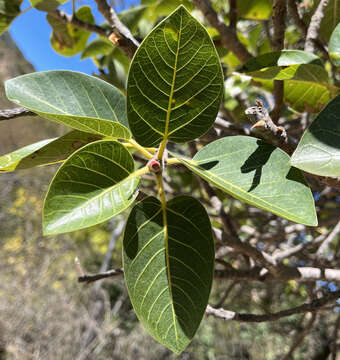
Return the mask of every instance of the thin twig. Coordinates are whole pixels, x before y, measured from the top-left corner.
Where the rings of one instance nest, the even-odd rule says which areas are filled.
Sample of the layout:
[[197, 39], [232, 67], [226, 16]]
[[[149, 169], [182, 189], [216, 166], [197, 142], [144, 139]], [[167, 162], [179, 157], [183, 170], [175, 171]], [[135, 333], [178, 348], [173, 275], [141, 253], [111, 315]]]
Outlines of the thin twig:
[[[300, 30], [305, 37], [307, 34], [308, 27], [300, 16], [298, 10], [296, 2], [296, 0], [288, 0], [288, 6], [289, 12], [293, 19], [296, 25]], [[323, 54], [327, 59], [329, 59], [329, 55], [322, 42], [319, 38], [315, 38], [317, 39], [312, 39], [317, 47]]]
[[194, 5], [202, 12], [205, 17], [214, 28], [219, 32], [221, 39], [221, 43], [223, 47], [233, 52], [238, 58], [241, 62], [245, 62], [251, 58], [252, 56], [238, 38], [236, 33], [231, 28], [226, 25], [223, 18], [213, 9], [209, 0], [193, 0]]
[[[285, 25], [286, 14], [287, 10], [286, 0], [274, 0], [273, 7], [273, 26], [274, 30], [273, 43], [273, 49], [276, 51], [282, 50], [284, 47]], [[278, 122], [283, 104], [284, 88], [284, 82], [281, 80], [274, 80], [274, 95], [275, 103], [274, 108], [272, 112], [272, 119], [274, 123]]]
[[237, 19], [238, 15], [237, 8], [237, 0], [230, 0], [229, 3], [229, 27], [232, 31], [236, 32]]
[[3, 110], [0, 110], [0, 121], [5, 120], [7, 120], [19, 117], [28, 116], [34, 116], [38, 115], [34, 113], [29, 110], [22, 107], [19, 107], [17, 108]]
[[[231, 266], [222, 270], [215, 270], [215, 278], [234, 280], [238, 280], [259, 281], [263, 282], [268, 281], [283, 281], [294, 280], [307, 282], [324, 281], [340, 283], [340, 269], [309, 267], [297, 267], [277, 265], [277, 267], [270, 272], [265, 268], [258, 267], [248, 270], [235, 269]], [[254, 255], [250, 252], [246, 253], [254, 259]], [[240, 249], [240, 251], [244, 251], [244, 249]], [[269, 265], [265, 267], [269, 268]]]
[[332, 339], [333, 339], [331, 348], [332, 354], [332, 360], [336, 360], [337, 356], [337, 347], [338, 333], [340, 326], [340, 316], [339, 314], [335, 323], [333, 332]]
[[320, 257], [327, 249], [336, 236], [340, 233], [340, 221], [339, 221], [331, 232], [323, 242], [318, 249], [316, 255], [318, 257]]
[[233, 281], [227, 288], [224, 293], [220, 300], [219, 301], [214, 307], [218, 308], [222, 306], [225, 301], [230, 294], [230, 293], [235, 286], [240, 282], [237, 281]]
[[329, 2], [329, 0], [321, 0], [314, 13], [311, 19], [310, 24], [307, 31], [306, 38], [305, 46], [304, 50], [313, 53], [315, 50], [315, 40], [317, 39], [319, 30], [320, 28], [321, 22], [324, 16], [324, 11], [327, 6]]
[[111, 26], [112, 26], [113, 32], [109, 39], [117, 46], [131, 59], [136, 51], [139, 45], [138, 41], [134, 38], [130, 31], [119, 19], [113, 8], [108, 5], [106, 0], [95, 0], [97, 4], [98, 9], [106, 19]]
[[313, 300], [309, 303], [304, 304], [293, 308], [281, 311], [275, 313], [259, 314], [260, 315], [255, 314], [239, 313], [223, 309], [218, 309], [214, 308], [209, 305], [207, 306], [206, 313], [208, 315], [212, 315], [218, 318], [225, 320], [230, 320], [242, 322], [258, 322], [275, 321], [281, 318], [286, 317], [293, 315], [300, 314], [308, 312], [314, 312], [320, 310], [324, 306], [331, 302], [336, 300], [340, 295], [340, 290], [337, 291], [328, 293], [328, 294], [320, 298]]
[[316, 317], [316, 313], [313, 313], [309, 321], [303, 330], [298, 334], [297, 338], [294, 337], [294, 341], [290, 349], [286, 355], [281, 359], [284, 360], [288, 360], [292, 359], [292, 356], [295, 351], [300, 345], [303, 341], [304, 339], [311, 330], [314, 324]]
[[105, 278], [118, 276], [123, 274], [123, 269], [119, 268], [118, 269], [114, 269], [100, 273], [94, 274], [85, 274], [82, 276], [78, 277], [78, 282], [86, 282], [88, 283], [103, 279]]
[[93, 32], [99, 35], [104, 37], [108, 37], [112, 32], [111, 30], [108, 30], [94, 24], [87, 23], [71, 15], [69, 15], [62, 11], [56, 10], [54, 11], [48, 13], [48, 14], [59, 20], [61, 22], [67, 24], [71, 24], [78, 28], [91, 32]]

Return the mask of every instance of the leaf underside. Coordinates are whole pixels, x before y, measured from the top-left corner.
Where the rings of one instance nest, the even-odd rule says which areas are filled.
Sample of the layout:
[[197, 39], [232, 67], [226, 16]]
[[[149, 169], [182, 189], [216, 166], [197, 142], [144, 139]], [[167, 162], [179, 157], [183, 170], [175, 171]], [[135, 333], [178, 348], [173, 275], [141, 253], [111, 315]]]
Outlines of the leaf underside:
[[305, 132], [291, 158], [291, 164], [298, 168], [311, 173], [323, 176], [329, 176], [336, 177], [340, 176], [340, 94], [323, 109]]
[[123, 211], [132, 204], [137, 195], [136, 191], [140, 178], [139, 176], [134, 176], [134, 162], [132, 156], [120, 143], [113, 141], [98, 141], [87, 145], [75, 152], [58, 170], [52, 181], [44, 203], [43, 218], [43, 228], [44, 234], [48, 235], [68, 232], [92, 226], [107, 220]]
[[313, 196], [302, 174], [299, 170], [289, 166], [289, 156], [280, 149], [252, 137], [240, 136], [233, 136], [217, 140], [204, 147], [194, 157], [192, 161], [181, 159], [181, 162], [194, 172], [217, 187], [233, 196], [250, 204], [273, 213], [289, 220], [307, 225], [316, 226], [317, 222]]
[[6, 81], [5, 85], [7, 97], [12, 101], [48, 119], [68, 126], [81, 131], [124, 139], [129, 139], [131, 136], [126, 119], [125, 98], [123, 94], [116, 88], [102, 80], [85, 74], [71, 71], [45, 71], [25, 75]]
[[223, 87], [223, 80], [220, 62], [212, 41], [206, 30], [196, 19], [192, 17], [184, 7], [180, 6], [154, 29], [145, 39], [137, 51], [131, 65], [128, 78], [127, 97], [128, 120], [132, 132], [136, 140], [144, 146], [154, 146], [158, 144], [164, 139], [176, 142], [185, 142], [196, 138], [204, 134], [211, 126], [216, 116], [221, 99]]
[[135, 205], [128, 219], [124, 235], [123, 254], [125, 280], [134, 309], [140, 321], [150, 334], [159, 342], [163, 344], [176, 353], [182, 352], [186, 347], [194, 335], [200, 323], [206, 308], [212, 283], [214, 259], [214, 247], [210, 222], [208, 215], [202, 205], [196, 200], [188, 196], [179, 196], [167, 202], [166, 207], [167, 226], [164, 226], [162, 207], [158, 199], [149, 197]]

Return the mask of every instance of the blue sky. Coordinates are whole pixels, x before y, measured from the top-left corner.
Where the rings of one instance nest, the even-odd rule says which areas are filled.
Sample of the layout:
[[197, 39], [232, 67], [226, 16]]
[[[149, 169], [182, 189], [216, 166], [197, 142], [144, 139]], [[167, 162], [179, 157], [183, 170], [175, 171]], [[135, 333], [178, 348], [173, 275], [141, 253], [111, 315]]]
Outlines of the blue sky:
[[[31, 8], [27, 13], [21, 15], [12, 22], [10, 29], [10, 33], [26, 58], [33, 64], [37, 71], [59, 69], [80, 71], [90, 74], [97, 70], [91, 59], [80, 60], [80, 54], [73, 57], [64, 57], [56, 53], [50, 45], [50, 41], [51, 29], [46, 20], [46, 13]], [[94, 17], [99, 24], [104, 21], [103, 17], [98, 13], [96, 3], [92, 0], [77, 0], [76, 2], [78, 7], [84, 5], [91, 5]], [[139, 0], [124, 0], [122, 1], [117, 1], [116, 11], [119, 12], [133, 4], [139, 3]], [[71, 0], [59, 8], [71, 14]], [[29, 0], [24, 0], [21, 8], [22, 10], [30, 6]], [[92, 38], [96, 37], [93, 33]]]

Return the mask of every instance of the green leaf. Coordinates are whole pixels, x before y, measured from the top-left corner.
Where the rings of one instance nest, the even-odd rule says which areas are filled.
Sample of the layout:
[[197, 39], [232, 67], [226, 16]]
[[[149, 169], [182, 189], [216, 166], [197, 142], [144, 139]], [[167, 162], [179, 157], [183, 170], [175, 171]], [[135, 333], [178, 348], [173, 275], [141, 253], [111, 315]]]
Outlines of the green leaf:
[[340, 95], [339, 95], [334, 99], [323, 109], [305, 132], [292, 156], [291, 161], [292, 165], [307, 172], [323, 176], [340, 177]]
[[220, 139], [211, 143], [203, 148], [191, 160], [180, 159], [183, 164], [200, 176], [222, 190], [243, 201], [292, 221], [316, 227], [317, 221], [313, 197], [309, 188], [302, 174], [299, 170], [289, 166], [289, 156], [280, 149], [255, 138], [243, 136], [234, 136]]
[[83, 59], [91, 57], [101, 56], [110, 54], [114, 49], [114, 47], [112, 43], [107, 39], [103, 38], [100, 38], [93, 41], [86, 47], [81, 56], [81, 59]]
[[0, 35], [6, 31], [9, 27], [11, 23], [20, 12], [20, 6], [22, 2], [22, 0], [0, 0]]
[[323, 68], [317, 65], [309, 64], [301, 64], [299, 65], [293, 65], [286, 67], [280, 67], [276, 66], [264, 68], [258, 71], [248, 72], [246, 74], [254, 78], [268, 79], [279, 80], [294, 80], [298, 81], [319, 83], [328, 84], [328, 75], [327, 71]]
[[[311, 113], [317, 113], [333, 98], [340, 92], [339, 88], [334, 86], [322, 83], [292, 80], [285, 80], [284, 93], [284, 99], [286, 103], [295, 110], [300, 112], [307, 111]], [[253, 86], [254, 85], [261, 87], [269, 92], [273, 92], [273, 81], [264, 79], [254, 78]]]
[[24, 169], [56, 163], [64, 160], [75, 151], [88, 143], [100, 139], [94, 135], [75, 130], [59, 138], [43, 140], [33, 144], [24, 147], [13, 152], [0, 157], [0, 172], [9, 172], [20, 169]]
[[147, 198], [135, 205], [128, 219], [125, 231], [123, 245], [123, 258], [125, 279], [132, 304], [139, 319], [150, 334], [159, 342], [163, 344], [176, 353], [180, 353], [185, 349], [197, 330], [205, 311], [212, 283], [214, 260], [214, 246], [210, 221], [207, 213], [203, 206], [196, 200], [188, 196], [180, 196], [166, 202], [166, 209], [164, 213], [160, 201], [153, 197]]
[[331, 59], [334, 65], [340, 67], [340, 23], [339, 23], [334, 30], [331, 36], [329, 43], [328, 51]]
[[[58, 19], [48, 14], [46, 18], [48, 22], [51, 26], [53, 30], [50, 41], [53, 48], [56, 52], [64, 56], [73, 56], [80, 52], [84, 50], [88, 39], [91, 33], [70, 24], [66, 24], [62, 22]], [[95, 21], [89, 6], [83, 6], [77, 10], [76, 15], [77, 18], [87, 23], [94, 24]]]
[[153, 146], [159, 144], [163, 139], [178, 142], [189, 141], [205, 133], [211, 126], [215, 119], [221, 100], [223, 89], [223, 81], [220, 62], [212, 41], [204, 27], [186, 11], [185, 7], [181, 6], [164, 20], [148, 35], [136, 52], [129, 71], [127, 91], [127, 100], [128, 118], [131, 130], [136, 140], [144, 146]]
[[143, 6], [132, 7], [127, 10], [120, 12], [118, 16], [122, 23], [129, 28], [129, 30], [133, 33], [137, 30], [139, 21], [142, 19], [144, 14], [147, 9], [147, 6], [141, 5]]
[[61, 5], [65, 3], [70, 0], [30, 0], [32, 6], [37, 9], [43, 11], [52, 11], [59, 7]]
[[268, 20], [272, 12], [272, 0], [238, 0], [237, 3], [237, 8], [239, 16], [247, 19], [258, 20]]
[[48, 71], [28, 74], [6, 81], [5, 85], [7, 97], [12, 101], [24, 107], [29, 109], [45, 118], [71, 127], [81, 131], [124, 139], [129, 139], [131, 135], [127, 125], [125, 103], [125, 97], [120, 91], [104, 81], [84, 74], [70, 71]]
[[246, 72], [250, 72], [257, 71], [264, 68], [276, 66], [286, 66], [304, 64], [312, 64], [316, 65], [323, 66], [321, 61], [319, 57], [313, 54], [299, 50], [283, 50], [281, 51], [269, 52], [253, 58], [247, 61], [242, 67], [241, 71]]
[[43, 233], [47, 235], [69, 232], [98, 224], [109, 219], [123, 211], [132, 204], [136, 197], [138, 192], [136, 191], [140, 178], [134, 167], [134, 161], [129, 151], [125, 149], [123, 145], [114, 141], [99, 141], [87, 145], [74, 153], [58, 170], [52, 181], [45, 200], [43, 214]]

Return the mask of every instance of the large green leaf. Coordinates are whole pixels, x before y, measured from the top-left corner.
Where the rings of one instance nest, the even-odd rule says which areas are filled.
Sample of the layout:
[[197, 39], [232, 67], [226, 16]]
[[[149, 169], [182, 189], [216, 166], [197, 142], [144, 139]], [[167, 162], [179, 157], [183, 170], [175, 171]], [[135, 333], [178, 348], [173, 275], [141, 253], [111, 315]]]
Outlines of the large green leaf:
[[267, 20], [270, 16], [272, 12], [272, 0], [237, 0], [237, 8], [239, 16], [243, 17], [243, 18], [255, 20]]
[[69, 71], [45, 71], [25, 75], [6, 81], [5, 85], [7, 97], [12, 101], [46, 118], [82, 131], [108, 136], [125, 139], [129, 139], [131, 135], [127, 127], [125, 103], [125, 98], [123, 94], [111, 85], [102, 80], [80, 73]]
[[336, 66], [340, 67], [340, 23], [339, 23], [334, 30], [332, 34], [329, 42], [329, 46], [328, 50], [330, 57], [332, 61]]
[[52, 11], [59, 7], [61, 5], [65, 3], [70, 0], [30, 0], [32, 6], [39, 10], [44, 11]]
[[188, 196], [179, 196], [166, 203], [166, 209], [164, 213], [161, 204], [156, 198], [150, 197], [145, 199], [134, 207], [128, 219], [124, 235], [123, 250], [124, 274], [131, 301], [139, 319], [150, 334], [158, 341], [177, 353], [182, 352], [195, 334], [206, 308], [212, 283], [214, 259], [214, 247], [211, 227], [208, 215], [202, 205], [196, 200]]
[[88, 227], [102, 222], [109, 219], [123, 211], [132, 204], [137, 195], [137, 188], [140, 178], [134, 168], [134, 162], [130, 153], [119, 142], [111, 141], [99, 141], [87, 145], [74, 153], [58, 170], [52, 181], [45, 200], [43, 214], [43, 233], [48, 235], [68, 232]]
[[39, 166], [46, 165], [62, 161], [64, 160], [75, 151], [88, 143], [99, 139], [99, 137], [94, 135], [75, 130], [59, 138], [43, 140], [33, 144], [24, 147], [13, 152], [0, 157], [0, 172], [9, 172], [20, 169], [24, 169]]
[[269, 52], [253, 58], [247, 61], [242, 67], [241, 71], [246, 72], [250, 72], [257, 71], [264, 68], [280, 66], [284, 67], [292, 65], [307, 64], [311, 64], [323, 66], [319, 57], [313, 54], [299, 50], [283, 50], [281, 51]]
[[0, 0], [0, 35], [7, 30], [10, 24], [14, 19], [20, 12], [20, 6], [22, 2], [22, 0]]
[[128, 119], [132, 133], [138, 142], [145, 146], [155, 146], [164, 139], [179, 142], [189, 141], [205, 133], [211, 126], [216, 116], [220, 104], [223, 87], [223, 81], [220, 63], [215, 49], [210, 37], [205, 29], [196, 19], [192, 17], [184, 7], [180, 7], [157, 26], [147, 37], [138, 49], [132, 62], [128, 77], [127, 98]]
[[289, 156], [280, 149], [252, 137], [240, 136], [234, 136], [220, 139], [211, 143], [200, 150], [194, 157], [192, 161], [181, 158], [181, 162], [194, 172], [217, 187], [233, 196], [250, 204], [273, 213], [289, 220], [307, 225], [316, 226], [317, 222], [313, 197], [309, 188], [301, 172], [289, 165]]
[[303, 170], [317, 175], [339, 177], [340, 175], [340, 95], [339, 95], [329, 103], [320, 113], [305, 132], [292, 156], [291, 161], [292, 165]]
[[[90, 32], [80, 29], [75, 26], [70, 24], [66, 24], [62, 22], [58, 19], [48, 14], [46, 18], [48, 22], [51, 26], [53, 30], [50, 41], [53, 48], [56, 52], [64, 56], [73, 56], [80, 52], [84, 50], [88, 39], [91, 34]], [[76, 15], [77, 18], [87, 23], [93, 24], [95, 21], [89, 6], [83, 6], [77, 10]]]

